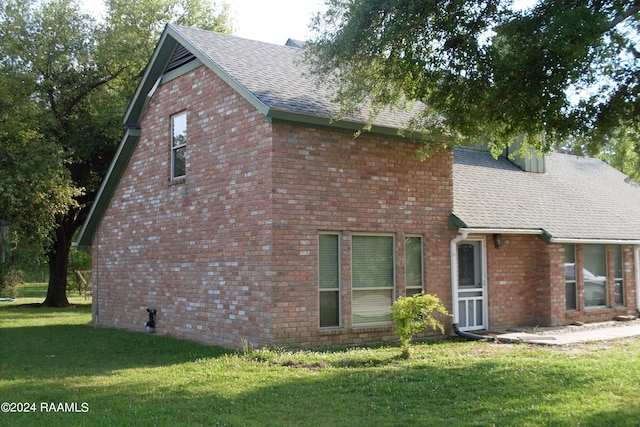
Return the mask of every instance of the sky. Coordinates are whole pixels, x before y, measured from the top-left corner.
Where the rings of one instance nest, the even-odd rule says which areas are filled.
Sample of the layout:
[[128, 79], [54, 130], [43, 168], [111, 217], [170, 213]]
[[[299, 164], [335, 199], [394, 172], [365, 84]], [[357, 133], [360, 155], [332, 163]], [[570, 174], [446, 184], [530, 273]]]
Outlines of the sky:
[[[290, 38], [298, 40], [308, 40], [312, 33], [308, 29], [311, 17], [324, 8], [324, 0], [227, 0], [230, 6], [234, 29], [234, 34], [240, 37], [282, 45]], [[98, 17], [103, 9], [102, 0], [86, 0], [82, 2], [85, 9]]]
[[231, 7], [231, 14], [234, 20], [235, 35], [246, 38], [283, 45], [290, 38], [300, 40], [308, 40], [312, 32], [308, 29], [311, 18], [319, 11], [324, 9], [324, 0], [228, 0]]
[[[312, 34], [308, 27], [312, 17], [318, 12], [325, 9], [324, 0], [226, 0], [230, 5], [234, 29], [234, 34], [240, 37], [282, 45], [290, 38], [298, 40], [308, 40]], [[84, 0], [82, 3], [87, 10], [98, 15], [103, 8], [103, 0]], [[531, 6], [536, 0], [514, 0], [515, 8], [525, 8]]]

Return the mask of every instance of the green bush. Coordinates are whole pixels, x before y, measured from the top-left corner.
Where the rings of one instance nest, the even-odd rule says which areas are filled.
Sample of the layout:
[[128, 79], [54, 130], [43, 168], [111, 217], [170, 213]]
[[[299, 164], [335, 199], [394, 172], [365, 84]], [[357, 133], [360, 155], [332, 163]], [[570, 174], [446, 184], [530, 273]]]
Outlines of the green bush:
[[401, 297], [393, 303], [391, 310], [393, 318], [395, 322], [394, 334], [399, 337], [403, 357], [408, 358], [410, 354], [409, 347], [412, 339], [414, 335], [423, 331], [430, 327], [444, 333], [444, 328], [442, 324], [435, 316], [439, 314], [446, 316], [450, 315], [437, 297], [433, 295], [420, 293], [409, 297]]
[[8, 297], [13, 298], [17, 298], [18, 288], [24, 281], [24, 277], [22, 271], [18, 269], [12, 265], [2, 265], [0, 268], [0, 293], [6, 289]]

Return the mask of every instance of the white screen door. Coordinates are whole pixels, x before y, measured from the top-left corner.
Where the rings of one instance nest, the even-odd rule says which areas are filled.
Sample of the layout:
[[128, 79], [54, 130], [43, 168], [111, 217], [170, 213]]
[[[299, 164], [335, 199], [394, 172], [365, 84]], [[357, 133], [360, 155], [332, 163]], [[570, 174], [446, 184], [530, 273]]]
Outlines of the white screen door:
[[486, 329], [486, 309], [485, 298], [486, 294], [484, 274], [484, 265], [482, 245], [483, 241], [462, 241], [457, 245], [458, 265], [458, 326], [461, 331]]

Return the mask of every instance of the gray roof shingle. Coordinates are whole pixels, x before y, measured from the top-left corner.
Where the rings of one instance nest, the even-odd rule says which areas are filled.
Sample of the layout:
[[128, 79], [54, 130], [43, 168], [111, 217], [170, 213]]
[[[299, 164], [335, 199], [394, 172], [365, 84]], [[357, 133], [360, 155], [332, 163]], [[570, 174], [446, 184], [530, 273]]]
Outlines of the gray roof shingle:
[[505, 158], [494, 159], [489, 153], [467, 149], [455, 149], [454, 154], [454, 215], [469, 228], [487, 228], [541, 230], [554, 239], [615, 240], [640, 240], [640, 186], [626, 181], [626, 176], [601, 160], [554, 153], [546, 158], [546, 173], [526, 173]]
[[[175, 25], [169, 27], [205, 56], [208, 60], [246, 89], [269, 109], [330, 119], [338, 117], [340, 110], [340, 105], [332, 101], [334, 94], [330, 85], [316, 85], [317, 77], [310, 75], [310, 68], [303, 60], [304, 50], [296, 47], [268, 43], [240, 38], [235, 36]], [[374, 125], [388, 128], [399, 129], [405, 128], [412, 115], [404, 110], [387, 110], [380, 114], [374, 121]], [[366, 124], [368, 119], [368, 110], [364, 109], [362, 115], [344, 118], [351, 122]]]

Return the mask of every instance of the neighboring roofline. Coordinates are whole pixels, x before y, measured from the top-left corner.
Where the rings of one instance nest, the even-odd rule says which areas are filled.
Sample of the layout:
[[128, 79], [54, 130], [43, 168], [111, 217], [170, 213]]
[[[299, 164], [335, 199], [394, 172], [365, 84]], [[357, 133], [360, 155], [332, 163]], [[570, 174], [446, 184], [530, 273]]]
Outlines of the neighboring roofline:
[[92, 242], [95, 231], [115, 191], [117, 184], [125, 169], [134, 150], [140, 135], [140, 129], [134, 128], [127, 128], [118, 148], [115, 156], [100, 186], [90, 211], [81, 229], [77, 239], [74, 245], [84, 247], [90, 246]]

